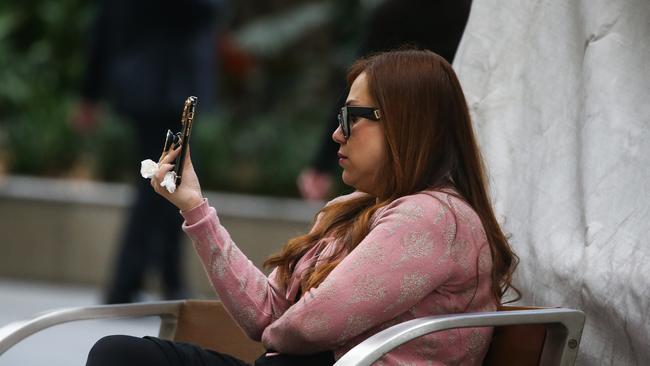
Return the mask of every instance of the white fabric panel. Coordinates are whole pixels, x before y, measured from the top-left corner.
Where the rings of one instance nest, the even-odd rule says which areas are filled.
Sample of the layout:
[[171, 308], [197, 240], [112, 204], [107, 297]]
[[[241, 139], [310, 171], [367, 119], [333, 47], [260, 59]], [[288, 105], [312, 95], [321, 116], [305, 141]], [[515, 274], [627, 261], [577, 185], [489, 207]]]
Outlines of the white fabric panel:
[[512, 234], [511, 243], [521, 259], [515, 282], [523, 293], [522, 304], [574, 307], [584, 311], [588, 317], [577, 365], [650, 365], [650, 0], [475, 0], [467, 27], [454, 62], [468, 99], [488, 169], [495, 208], [506, 231]]

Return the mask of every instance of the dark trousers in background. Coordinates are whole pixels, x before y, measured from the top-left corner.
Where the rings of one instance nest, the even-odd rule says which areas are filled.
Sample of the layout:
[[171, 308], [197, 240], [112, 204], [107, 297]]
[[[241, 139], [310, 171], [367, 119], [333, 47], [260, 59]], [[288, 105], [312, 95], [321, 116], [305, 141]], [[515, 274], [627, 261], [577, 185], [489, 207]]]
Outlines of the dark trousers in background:
[[133, 123], [135, 136], [135, 156], [129, 168], [135, 175], [135, 196], [126, 221], [114, 267], [114, 271], [104, 301], [108, 303], [126, 303], [135, 301], [138, 293], [142, 288], [146, 273], [150, 269], [154, 269], [160, 276], [164, 299], [176, 299], [186, 297], [182, 265], [181, 230], [182, 218], [175, 206], [153, 191], [149, 181], [140, 176], [140, 161], [147, 159], [157, 161], [161, 154], [166, 130], [171, 129], [174, 133], [180, 130], [180, 110], [178, 114], [174, 113], [140, 116], [135, 116], [129, 119]]

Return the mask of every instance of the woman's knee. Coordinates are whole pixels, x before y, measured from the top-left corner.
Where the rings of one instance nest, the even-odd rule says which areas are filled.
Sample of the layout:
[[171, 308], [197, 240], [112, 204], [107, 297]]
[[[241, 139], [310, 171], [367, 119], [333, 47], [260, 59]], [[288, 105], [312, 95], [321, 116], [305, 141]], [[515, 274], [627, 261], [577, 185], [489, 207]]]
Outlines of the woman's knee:
[[165, 365], [165, 358], [160, 349], [150, 341], [142, 338], [123, 335], [113, 335], [103, 337], [94, 344], [89, 353], [86, 366], [96, 366], [121, 365], [125, 366], [136, 365], [140, 366], [151, 365]]

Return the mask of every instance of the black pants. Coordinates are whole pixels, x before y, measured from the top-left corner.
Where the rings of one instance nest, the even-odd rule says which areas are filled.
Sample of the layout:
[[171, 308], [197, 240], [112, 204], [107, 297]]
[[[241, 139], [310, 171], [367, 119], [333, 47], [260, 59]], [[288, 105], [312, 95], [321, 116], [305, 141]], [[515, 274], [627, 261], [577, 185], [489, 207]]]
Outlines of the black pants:
[[140, 161], [148, 158], [157, 161], [161, 153], [167, 127], [175, 132], [180, 129], [180, 111], [179, 114], [138, 116], [132, 118], [136, 140], [135, 156], [129, 168], [135, 174], [135, 197], [130, 209], [115, 262], [114, 272], [104, 301], [108, 303], [125, 303], [134, 301], [137, 294], [142, 287], [145, 276], [149, 269], [153, 269], [160, 276], [164, 299], [177, 299], [185, 296], [182, 266], [181, 230], [182, 218], [175, 206], [153, 191], [148, 180], [143, 179], [140, 175]]
[[[116, 335], [102, 338], [90, 350], [86, 366], [113, 366], [117, 365], [124, 366], [250, 366], [249, 364], [232, 356], [209, 350], [187, 343], [168, 341], [153, 337], [140, 338], [130, 336]], [[255, 361], [255, 366], [292, 366], [296, 365], [307, 366], [332, 366], [335, 361], [332, 352], [324, 352], [313, 355], [281, 355], [267, 357], [263, 355]]]

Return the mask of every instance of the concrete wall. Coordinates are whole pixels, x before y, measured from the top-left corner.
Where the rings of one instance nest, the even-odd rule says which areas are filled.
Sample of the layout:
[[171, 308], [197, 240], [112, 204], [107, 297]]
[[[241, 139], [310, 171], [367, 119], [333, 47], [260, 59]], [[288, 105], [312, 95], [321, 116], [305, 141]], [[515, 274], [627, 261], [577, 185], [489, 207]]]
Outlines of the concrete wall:
[[[7, 277], [95, 285], [105, 285], [112, 269], [114, 255], [118, 249], [119, 239], [132, 193], [131, 189], [126, 185], [21, 177], [4, 177], [0, 181], [0, 277]], [[323, 203], [308, 203], [293, 199], [283, 199], [208, 192], [206, 194], [212, 205], [218, 208], [221, 220], [239, 247], [259, 266], [268, 255], [276, 251], [291, 237], [306, 232], [309, 228], [312, 218]], [[197, 296], [210, 296], [212, 291], [189, 241], [185, 236], [185, 265], [190, 287]], [[158, 282], [150, 281], [148, 287], [155, 288]]]

